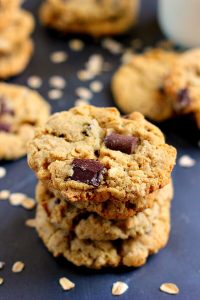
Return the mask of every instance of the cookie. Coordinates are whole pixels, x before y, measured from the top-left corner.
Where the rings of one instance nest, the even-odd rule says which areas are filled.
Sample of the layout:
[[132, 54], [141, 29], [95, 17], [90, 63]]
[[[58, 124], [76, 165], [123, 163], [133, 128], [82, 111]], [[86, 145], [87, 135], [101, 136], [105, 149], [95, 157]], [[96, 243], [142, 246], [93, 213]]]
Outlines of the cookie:
[[13, 50], [11, 53], [4, 54], [0, 54], [0, 79], [6, 79], [8, 78], [19, 74], [25, 69], [29, 62], [33, 51], [33, 42], [30, 40], [28, 40], [20, 44], [15, 48]]
[[21, 1], [17, 0], [0, 0], [0, 30], [7, 27], [12, 20], [16, 12], [19, 8]]
[[33, 137], [35, 127], [40, 126], [46, 121], [49, 115], [50, 109], [48, 104], [44, 100], [38, 93], [27, 88], [21, 86], [3, 83], [0, 83], [0, 138], [1, 142], [0, 153], [0, 159], [16, 159], [26, 154], [26, 146], [27, 142]]
[[112, 80], [112, 90], [115, 102], [122, 111], [127, 114], [137, 110], [150, 119], [156, 121], [162, 121], [174, 116], [174, 111], [171, 102], [164, 92], [163, 88], [164, 80], [178, 56], [176, 52], [171, 52], [159, 49], [154, 49], [143, 54], [135, 55], [132, 58], [129, 63], [121, 66], [115, 74]]
[[58, 198], [65, 199], [72, 202], [80, 201], [94, 203], [105, 202], [108, 200], [131, 203], [136, 210], [142, 210], [142, 199], [157, 190], [163, 187], [169, 183], [171, 172], [175, 163], [176, 151], [173, 147], [166, 144], [163, 135], [159, 129], [145, 120], [143, 116], [139, 113], [133, 113], [127, 118], [122, 118], [119, 113], [115, 108], [99, 108], [88, 105], [74, 108], [68, 111], [55, 114], [50, 118], [44, 127], [37, 131], [35, 137], [29, 144], [29, 149], [28, 162], [30, 166], [35, 172], [37, 176]]
[[46, 213], [49, 221], [52, 224], [57, 228], [65, 230], [66, 235], [74, 231], [78, 239], [83, 240], [89, 239], [98, 241], [105, 240], [112, 240], [134, 238], [138, 235], [142, 235], [151, 231], [154, 220], [158, 218], [162, 207], [167, 202], [171, 201], [173, 194], [173, 188], [171, 183], [155, 193], [152, 209], [146, 209], [146, 210], [124, 220], [114, 219], [116, 220], [108, 220], [99, 216], [95, 213], [91, 213], [84, 209], [80, 209], [66, 201], [64, 202], [57, 198], [40, 183], [39, 183], [36, 190], [36, 194], [37, 202], [42, 206]]
[[72, 233], [68, 235], [64, 229], [60, 229], [50, 223], [46, 214], [42, 206], [38, 205], [36, 217], [36, 228], [39, 235], [47, 248], [55, 257], [64, 256], [69, 261], [78, 266], [84, 266], [97, 269], [110, 266], [115, 267], [122, 265], [133, 267], [138, 267], [144, 265], [149, 255], [158, 252], [161, 248], [165, 246], [168, 240], [170, 228], [170, 202], [166, 200], [165, 204], [160, 207], [160, 213], [158, 217], [154, 219], [150, 231], [147, 233], [137, 235], [133, 238], [124, 239], [119, 239], [116, 241], [96, 241], [88, 239], [79, 239], [76, 235]]
[[76, 33], [89, 34], [96, 37], [106, 35], [113, 35], [122, 33], [130, 28], [136, 21], [138, 12], [139, 2], [138, 0], [118, 0], [114, 1], [110, 0], [99, 0], [101, 1], [89, 0], [85, 1], [83, 6], [81, 0], [73, 0], [65, 2], [61, 0], [47, 0], [42, 5], [40, 11], [41, 20], [45, 25], [56, 29], [65, 33]]
[[165, 93], [170, 97], [174, 109], [177, 114], [193, 114], [195, 118], [198, 128], [200, 128], [200, 49], [194, 49], [185, 52], [177, 59], [167, 77], [165, 80], [165, 87], [164, 85]]
[[12, 20], [8, 26], [0, 31], [0, 54], [5, 53], [12, 52], [15, 47], [20, 43], [24, 42], [32, 32], [34, 27], [34, 22], [33, 18], [31, 14], [23, 10], [18, 10], [15, 14]]

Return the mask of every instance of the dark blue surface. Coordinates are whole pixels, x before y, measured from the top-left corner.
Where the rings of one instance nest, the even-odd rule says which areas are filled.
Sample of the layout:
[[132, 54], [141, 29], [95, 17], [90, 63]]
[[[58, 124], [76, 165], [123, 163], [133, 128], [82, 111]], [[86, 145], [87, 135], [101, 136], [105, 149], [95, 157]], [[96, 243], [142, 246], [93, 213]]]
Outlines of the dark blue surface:
[[[178, 148], [178, 156], [189, 153], [198, 163], [193, 167], [185, 170], [177, 165], [173, 174], [175, 189], [175, 196], [172, 207], [172, 230], [170, 240], [167, 247], [158, 254], [150, 258], [144, 267], [137, 269], [124, 269], [95, 271], [77, 268], [61, 259], [53, 259], [37, 236], [34, 230], [24, 226], [25, 220], [34, 216], [34, 212], [29, 212], [23, 209], [10, 206], [7, 202], [1, 201], [0, 206], [0, 260], [6, 261], [6, 267], [0, 273], [5, 279], [5, 283], [0, 288], [0, 300], [7, 300], [17, 299], [24, 300], [57, 300], [61, 299], [80, 300], [90, 300], [115, 299], [111, 294], [111, 286], [114, 281], [121, 280], [128, 283], [130, 289], [119, 299], [152, 300], [174, 298], [178, 300], [200, 300], [200, 241], [199, 237], [200, 223], [200, 150], [197, 146], [199, 134], [194, 125], [191, 119], [173, 120], [160, 125], [166, 135], [168, 142]], [[110, 78], [120, 61], [118, 56], [113, 56], [107, 51], [101, 49], [98, 41], [94, 42], [89, 38], [83, 38], [87, 44], [83, 52], [77, 53], [69, 51], [67, 40], [57, 38], [38, 24], [34, 37], [36, 45], [35, 54], [29, 68], [20, 76], [11, 81], [15, 83], [26, 84], [27, 77], [31, 75], [40, 75], [45, 82], [40, 91], [47, 99], [48, 81], [50, 76], [59, 74], [66, 77], [68, 84], [65, 90], [65, 95], [61, 101], [51, 101], [54, 112], [71, 107], [76, 97], [74, 91], [76, 87], [84, 85], [76, 78], [77, 70], [81, 69], [91, 53], [100, 53], [104, 55], [106, 60], [113, 64], [112, 72], [106, 73], [99, 77], [104, 83], [105, 88], [101, 94], [97, 94], [92, 103], [101, 106], [109, 106], [113, 104], [109, 88]], [[14, 192], [22, 192], [32, 196], [34, 195], [35, 178], [32, 172], [27, 166], [25, 157], [15, 162], [1, 163], [7, 170], [7, 175], [4, 179], [0, 179], [0, 189], [8, 189]], [[145, 40], [143, 44], [153, 46], [157, 40], [162, 37], [155, 21], [155, 14], [156, 0], [147, 0], [143, 2], [139, 27], [129, 34], [118, 39], [128, 46], [131, 38], [139, 37]], [[66, 49], [69, 55], [69, 59], [67, 63], [56, 65], [49, 62], [49, 55], [52, 51]], [[174, 282], [180, 287], [180, 294], [176, 296], [165, 295], [159, 291], [160, 284], [167, 281]], [[66, 276], [76, 283], [76, 288], [68, 292], [64, 293], [58, 284], [58, 278]], [[25, 262], [25, 270], [20, 274], [12, 274], [11, 267], [16, 260], [21, 260]], [[36, 14], [40, 1], [30, 0], [25, 4], [27, 8]]]

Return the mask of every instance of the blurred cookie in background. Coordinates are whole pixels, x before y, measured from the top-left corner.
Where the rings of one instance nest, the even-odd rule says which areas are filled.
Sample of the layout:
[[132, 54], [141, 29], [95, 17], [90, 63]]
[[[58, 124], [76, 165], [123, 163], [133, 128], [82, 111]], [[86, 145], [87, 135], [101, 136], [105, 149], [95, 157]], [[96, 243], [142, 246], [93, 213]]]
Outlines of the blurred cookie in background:
[[34, 29], [34, 20], [31, 14], [20, 7], [21, 1], [17, 0], [10, 1], [0, 0], [0, 15], [1, 19], [0, 24], [0, 79], [6, 79], [12, 76], [14, 76], [22, 72], [26, 67], [30, 60], [33, 50], [33, 43], [30, 39], [30, 36]]
[[63, 0], [46, 0], [42, 5], [40, 11], [40, 17], [43, 24], [49, 27], [65, 33], [75, 33], [88, 34], [97, 37], [107, 35], [115, 35], [123, 33], [136, 23], [139, 7], [139, 0], [101, 0], [97, 1], [93, 0], [87, 0], [83, 2], [79, 0], [61, 1]]

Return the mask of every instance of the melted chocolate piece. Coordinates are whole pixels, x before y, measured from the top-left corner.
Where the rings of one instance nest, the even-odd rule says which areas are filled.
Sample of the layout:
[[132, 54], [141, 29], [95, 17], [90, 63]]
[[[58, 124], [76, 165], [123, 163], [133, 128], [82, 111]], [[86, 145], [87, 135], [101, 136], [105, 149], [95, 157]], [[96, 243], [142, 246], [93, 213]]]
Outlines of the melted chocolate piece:
[[11, 127], [10, 124], [2, 123], [0, 123], [0, 131], [9, 132], [11, 131]]
[[112, 133], [107, 136], [106, 137], [104, 141], [107, 148], [111, 149], [112, 150], [117, 150], [127, 154], [132, 154], [134, 151], [138, 143], [138, 138], [136, 137], [122, 135], [120, 134]]
[[177, 95], [177, 100], [175, 105], [175, 109], [178, 111], [180, 111], [184, 109], [189, 105], [191, 101], [189, 93], [189, 90], [187, 88], [183, 88], [185, 89], [180, 90]]
[[74, 180], [80, 182], [85, 183], [89, 185], [93, 185], [94, 187], [98, 187], [100, 183], [101, 175], [104, 173], [105, 169], [103, 165], [99, 162], [95, 160], [89, 159], [74, 159], [72, 164], [73, 168], [73, 175], [69, 178], [72, 180]]
[[0, 98], [0, 115], [8, 114], [13, 115], [14, 115], [14, 113], [13, 109], [9, 106], [8, 102], [5, 98], [1, 97]]

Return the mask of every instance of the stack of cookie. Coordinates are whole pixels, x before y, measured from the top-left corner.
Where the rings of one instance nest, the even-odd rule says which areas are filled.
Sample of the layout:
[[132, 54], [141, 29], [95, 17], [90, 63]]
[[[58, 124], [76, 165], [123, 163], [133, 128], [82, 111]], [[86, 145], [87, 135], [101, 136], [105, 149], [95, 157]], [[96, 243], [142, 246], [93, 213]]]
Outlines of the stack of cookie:
[[64, 1], [60, 0], [45, 0], [41, 7], [40, 14], [42, 21], [45, 25], [65, 33], [71, 32], [72, 33], [78, 33], [89, 34], [93, 36], [113, 35], [122, 33], [129, 29], [132, 25], [136, 23], [139, 4], [139, 0], [98, 0], [100, 1], [92, 0], [83, 1], [77, 0]]
[[20, 7], [20, 0], [0, 0], [0, 14], [1, 18], [0, 25], [0, 79], [5, 79], [18, 74], [24, 70], [28, 63], [32, 54], [33, 48], [33, 43], [29, 37], [33, 30], [34, 26], [34, 21], [32, 15], [26, 11], [22, 10]]
[[149, 254], [155, 253], [167, 243], [170, 229], [170, 204], [173, 194], [171, 179], [171, 173], [176, 159], [176, 150], [165, 143], [164, 136], [158, 128], [146, 121], [142, 115], [136, 112], [123, 118], [115, 108], [98, 108], [91, 106], [81, 106], [52, 116], [44, 127], [38, 130], [29, 145], [28, 163], [35, 172], [39, 180], [36, 192], [38, 204], [36, 219], [38, 233], [46, 246], [54, 256], [62, 255], [68, 260], [79, 266], [83, 265], [92, 268], [101, 268], [107, 266], [115, 267], [119, 265], [134, 266], [140, 266], [144, 264]]

